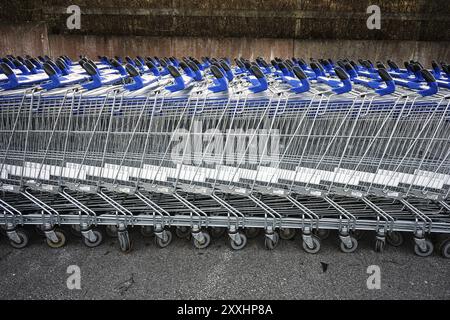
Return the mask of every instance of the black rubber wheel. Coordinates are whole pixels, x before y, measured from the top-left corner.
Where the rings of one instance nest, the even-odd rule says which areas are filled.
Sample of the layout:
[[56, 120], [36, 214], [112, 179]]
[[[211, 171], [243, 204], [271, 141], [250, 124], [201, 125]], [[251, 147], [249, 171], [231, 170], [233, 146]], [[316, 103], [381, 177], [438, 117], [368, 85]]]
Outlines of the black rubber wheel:
[[257, 237], [260, 234], [261, 230], [260, 228], [256, 228], [250, 227], [245, 229], [245, 234], [248, 240], [249, 239], [253, 239]]
[[187, 227], [176, 227], [175, 232], [176, 236], [181, 239], [185, 239], [189, 237], [190, 235], [190, 229]]
[[94, 229], [96, 230], [92, 230], [96, 237], [96, 241], [92, 242], [88, 239], [83, 236], [83, 242], [87, 247], [92, 248], [97, 247], [103, 242], [104, 236], [102, 231], [98, 229]]
[[331, 231], [328, 229], [316, 229], [314, 232], [315, 235], [322, 241], [327, 239], [330, 235]]
[[241, 239], [241, 243], [239, 244], [238, 244], [230, 238], [230, 246], [235, 250], [240, 250], [244, 248], [246, 246], [247, 242], [247, 238], [245, 234], [240, 232], [239, 233]]
[[140, 232], [143, 237], [149, 238], [154, 236], [154, 227], [152, 226], [143, 226], [140, 228]]
[[26, 247], [28, 245], [30, 237], [28, 232], [26, 230], [22, 229], [16, 229], [16, 232], [19, 238], [20, 238], [20, 242], [18, 243], [11, 240], [9, 242], [12, 247], [18, 249], [22, 249]]
[[226, 230], [225, 228], [217, 227], [212, 227], [211, 229], [210, 227], [209, 233], [210, 233], [212, 238], [217, 239], [221, 238], [226, 232]]
[[164, 248], [166, 247], [171, 243], [172, 239], [172, 233], [168, 230], [166, 230], [167, 240], [165, 241], [157, 236], [155, 236], [155, 240], [156, 246], [157, 244], [160, 248]]
[[112, 238], [117, 238], [118, 236], [118, 230], [117, 226], [113, 225], [107, 225], [105, 229], [107, 235]]
[[196, 239], [193, 237], [192, 236], [194, 246], [198, 249], [203, 249], [207, 248], [210, 244], [211, 243], [211, 239], [210, 235], [206, 232], [202, 232], [204, 238], [202, 242], [200, 242]]
[[342, 252], [346, 253], [350, 253], [354, 252], [357, 249], [358, 245], [358, 240], [351, 236], [350, 238], [351, 242], [351, 247], [347, 247], [341, 240], [340, 244], [340, 248]]
[[271, 239], [266, 236], [265, 237], [265, 245], [266, 249], [270, 250], [274, 250], [277, 246], [279, 242], [279, 237], [278, 233], [275, 232], [274, 235], [274, 240]]
[[355, 231], [351, 231], [351, 235], [358, 241], [362, 239], [365, 236], [366, 232], [362, 230], [353, 230]]
[[47, 238], [46, 237], [46, 242], [49, 247], [54, 248], [59, 248], [63, 247], [66, 243], [67, 239], [66, 233], [63, 230], [59, 229], [55, 229], [55, 233], [58, 239], [58, 242], [54, 242]]
[[404, 240], [403, 234], [399, 232], [394, 231], [387, 234], [386, 239], [387, 243], [392, 246], [397, 247], [401, 246], [403, 244]]
[[284, 229], [280, 229], [279, 234], [280, 238], [284, 240], [290, 240], [294, 238], [297, 232], [297, 230], [292, 228], [282, 228]]
[[321, 244], [320, 239], [316, 236], [313, 235], [312, 238], [313, 244], [313, 248], [309, 248], [305, 241], [303, 241], [302, 245], [304, 250], [308, 253], [313, 254], [315, 254], [319, 252], [321, 248]]
[[132, 242], [129, 235], [128, 231], [119, 231], [118, 234], [119, 246], [121, 251], [125, 253], [127, 253], [131, 252], [132, 248]]
[[82, 236], [81, 231], [81, 229], [79, 225], [71, 225], [69, 228], [71, 234], [76, 237], [79, 238], [83, 237]]
[[426, 248], [424, 251], [416, 244], [415, 243], [414, 250], [415, 254], [421, 257], [427, 257], [431, 255], [433, 253], [434, 247], [431, 241], [427, 239], [426, 241], [425, 239]]
[[375, 251], [380, 253], [384, 252], [385, 246], [386, 246], [386, 242], [382, 240], [378, 239], [376, 239], [375, 246]]
[[440, 247], [440, 251], [441, 255], [445, 258], [450, 259], [450, 239], [448, 239], [441, 243]]

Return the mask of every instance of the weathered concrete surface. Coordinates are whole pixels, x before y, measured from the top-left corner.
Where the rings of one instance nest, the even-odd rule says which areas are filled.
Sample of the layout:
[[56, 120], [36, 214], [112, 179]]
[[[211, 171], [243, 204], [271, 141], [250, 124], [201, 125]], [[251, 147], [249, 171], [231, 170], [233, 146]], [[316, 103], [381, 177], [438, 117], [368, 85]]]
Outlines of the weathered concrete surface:
[[[69, 31], [64, 24], [68, 16], [65, 9], [75, 2], [71, 0], [11, 0], [0, 3], [0, 20], [7, 22], [22, 22], [26, 21], [43, 22], [47, 24], [51, 34], [78, 34], [158, 36], [229, 37], [318, 39], [401, 40], [444, 41], [450, 39], [450, 1], [446, 0], [258, 0], [230, 0], [224, 1], [208, 0], [76, 0], [82, 11], [82, 29], [77, 31]], [[370, 30], [366, 29], [367, 7], [375, 3], [381, 8], [382, 30]]]
[[[81, 244], [79, 239], [72, 238], [65, 248], [54, 250], [47, 247], [40, 238], [36, 237], [28, 248], [21, 250], [11, 249], [4, 237], [0, 237], [0, 299], [200, 299], [367, 299], [450, 299], [450, 261], [435, 254], [427, 258], [416, 257], [412, 252], [412, 238], [399, 248], [388, 247], [382, 255], [373, 251], [374, 234], [360, 241], [357, 251], [352, 254], [344, 254], [338, 250], [337, 234], [324, 241], [322, 250], [316, 255], [307, 254], [301, 248], [301, 241], [299, 235], [292, 241], [282, 241], [274, 251], [264, 249], [263, 238], [251, 239], [244, 250], [236, 252], [231, 250], [225, 238], [214, 240], [207, 250], [196, 250], [190, 242], [176, 238], [170, 246], [164, 249], [157, 248], [152, 239], [143, 239], [139, 233], [133, 233], [134, 251], [128, 255], [119, 252], [116, 240], [109, 239], [98, 248], [90, 249]], [[78, 265], [81, 270], [81, 290], [69, 290], [65, 284], [69, 275], [66, 271], [69, 265]], [[368, 265], [378, 265], [381, 270], [381, 290], [369, 290], [366, 285], [368, 277], [367, 271]]]

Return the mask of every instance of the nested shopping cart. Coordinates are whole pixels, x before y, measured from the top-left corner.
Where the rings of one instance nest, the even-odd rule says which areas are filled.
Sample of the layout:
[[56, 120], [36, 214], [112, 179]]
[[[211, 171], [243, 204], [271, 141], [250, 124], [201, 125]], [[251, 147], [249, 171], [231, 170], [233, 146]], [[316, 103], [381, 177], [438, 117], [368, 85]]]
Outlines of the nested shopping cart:
[[318, 253], [323, 240], [333, 231], [343, 252], [355, 252], [362, 232], [374, 233], [376, 251], [384, 251], [386, 244], [401, 246], [405, 233], [413, 236], [415, 253], [421, 256], [433, 254], [435, 242], [444, 257], [450, 257], [450, 204], [450, 117], [449, 72], [447, 64], [434, 62], [430, 71], [414, 60], [401, 69], [391, 60], [387, 66], [380, 62], [319, 59], [308, 64], [302, 59], [273, 59], [270, 64], [260, 57], [253, 62], [239, 57], [232, 66], [229, 60], [204, 57], [201, 62], [194, 58], [100, 58], [96, 63], [83, 56], [77, 64], [65, 55], [56, 59], [8, 56], [2, 59], [0, 79], [0, 175], [1, 182], [0, 223], [12, 247], [23, 248], [28, 244], [30, 227], [35, 225], [51, 248], [65, 245], [68, 230], [80, 236], [88, 247], [99, 246], [105, 233], [118, 238], [121, 250], [129, 251], [132, 247], [129, 229], [139, 227], [143, 236], [154, 236], [157, 245], [164, 248], [172, 242], [172, 231], [179, 237], [192, 239], [194, 246], [201, 249], [209, 246], [211, 239], [227, 234], [233, 249], [243, 249], [249, 240], [263, 230], [266, 249], [274, 249], [281, 239], [293, 239], [298, 232], [305, 252]]

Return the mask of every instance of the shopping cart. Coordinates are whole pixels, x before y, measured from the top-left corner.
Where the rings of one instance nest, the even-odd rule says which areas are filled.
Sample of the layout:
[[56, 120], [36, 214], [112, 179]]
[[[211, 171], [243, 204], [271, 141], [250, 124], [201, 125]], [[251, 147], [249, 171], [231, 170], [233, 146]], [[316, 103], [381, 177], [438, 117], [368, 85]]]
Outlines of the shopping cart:
[[180, 238], [191, 238], [195, 247], [206, 248], [213, 238], [227, 233], [232, 249], [241, 249], [262, 230], [266, 248], [274, 250], [280, 239], [291, 239], [300, 231], [304, 251], [316, 253], [331, 230], [336, 230], [342, 252], [355, 252], [362, 231], [375, 232], [375, 251], [383, 251], [386, 244], [402, 245], [404, 233], [413, 234], [416, 254], [428, 257], [434, 250], [431, 234], [440, 237], [439, 249], [444, 257], [450, 257], [450, 206], [448, 202], [450, 190], [450, 99], [448, 66], [433, 62], [431, 72], [413, 60], [402, 70], [391, 60], [387, 66], [379, 62], [320, 59], [307, 64], [303, 59], [273, 59], [270, 66], [261, 56], [254, 61], [238, 58], [233, 67], [228, 60], [205, 57], [201, 62], [194, 58], [100, 58], [97, 63], [83, 56], [77, 64], [67, 57], [34, 59], [8, 56], [2, 59], [0, 79], [0, 177], [2, 193], [0, 222], [12, 246], [21, 249], [29, 243], [28, 226], [37, 226], [50, 247], [62, 247], [67, 239], [65, 227], [81, 236], [88, 247], [98, 246], [103, 240], [103, 231], [118, 238], [121, 250], [129, 251], [132, 246], [128, 228], [139, 227], [143, 236], [154, 236], [157, 246], [165, 247], [172, 242], [172, 230]]

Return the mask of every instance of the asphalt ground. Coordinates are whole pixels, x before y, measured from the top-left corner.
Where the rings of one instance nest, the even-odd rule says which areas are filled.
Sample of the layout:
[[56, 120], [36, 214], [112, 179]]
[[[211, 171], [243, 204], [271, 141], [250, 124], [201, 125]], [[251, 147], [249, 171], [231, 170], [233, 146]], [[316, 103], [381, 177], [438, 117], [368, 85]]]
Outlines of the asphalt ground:
[[[305, 253], [302, 249], [300, 235], [292, 240], [282, 240], [274, 251], [265, 250], [263, 236], [249, 240], [248, 245], [241, 251], [231, 251], [227, 238], [214, 239], [207, 249], [195, 249], [190, 241], [174, 237], [172, 244], [163, 250], [156, 246], [152, 238], [143, 238], [137, 229], [133, 233], [133, 252], [126, 254], [119, 251], [117, 239], [105, 237], [105, 242], [97, 248], [88, 248], [82, 244], [81, 240], [71, 235], [66, 246], [60, 249], [50, 249], [39, 235], [35, 235], [27, 248], [19, 250], [10, 247], [5, 236], [0, 236], [0, 299], [221, 299], [450, 299], [450, 260], [443, 258], [436, 253], [425, 259], [414, 255], [412, 239], [407, 239], [401, 247], [388, 246], [382, 254], [373, 251], [374, 234], [367, 234], [360, 241], [357, 251], [348, 255], [339, 251], [337, 235], [333, 234], [323, 242], [321, 251], [314, 255]], [[67, 268], [71, 265], [79, 266], [81, 274], [81, 290], [67, 288]], [[380, 267], [380, 289], [368, 289], [367, 280], [370, 275], [366, 271], [371, 264]]]

